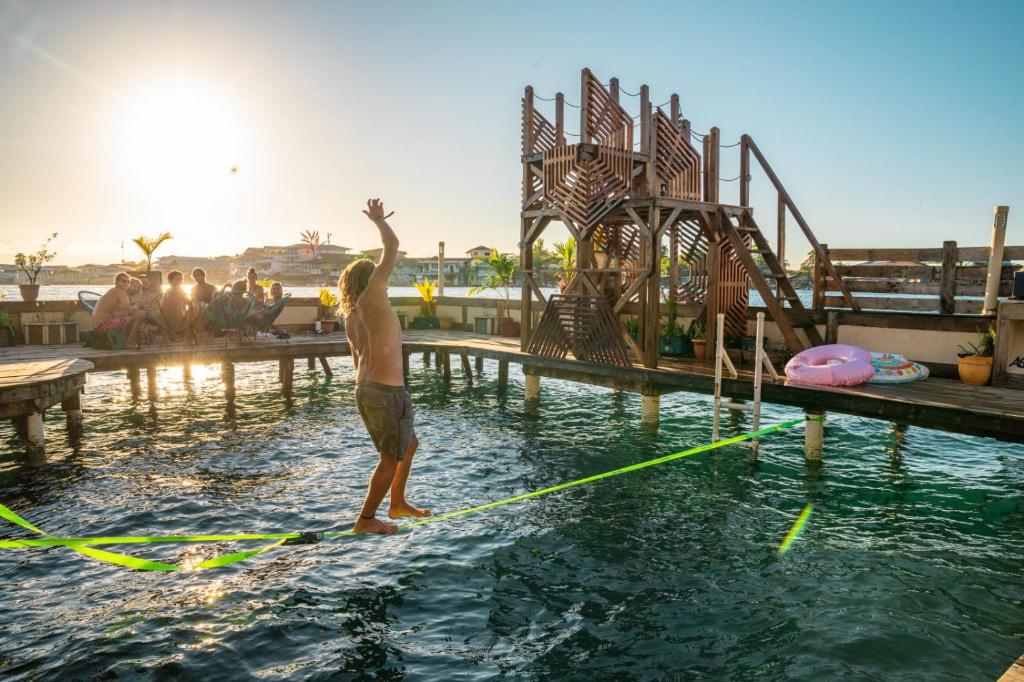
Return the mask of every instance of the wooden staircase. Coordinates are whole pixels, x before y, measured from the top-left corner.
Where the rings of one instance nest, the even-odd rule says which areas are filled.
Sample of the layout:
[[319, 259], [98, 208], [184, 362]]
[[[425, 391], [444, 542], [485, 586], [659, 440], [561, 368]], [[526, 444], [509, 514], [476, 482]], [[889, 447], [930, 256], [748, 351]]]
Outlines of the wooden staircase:
[[[791, 351], [797, 353], [808, 347], [822, 345], [823, 341], [810, 315], [797, 294], [782, 264], [754, 219], [750, 210], [744, 210], [738, 219], [734, 219], [720, 207], [717, 212], [719, 228], [764, 301], [771, 318], [777, 325]], [[755, 260], [754, 255], [761, 255], [769, 269], [769, 273], [762, 272]], [[796, 333], [800, 329], [806, 337], [806, 342]], [[775, 286], [769, 284], [769, 279], [774, 280]]]

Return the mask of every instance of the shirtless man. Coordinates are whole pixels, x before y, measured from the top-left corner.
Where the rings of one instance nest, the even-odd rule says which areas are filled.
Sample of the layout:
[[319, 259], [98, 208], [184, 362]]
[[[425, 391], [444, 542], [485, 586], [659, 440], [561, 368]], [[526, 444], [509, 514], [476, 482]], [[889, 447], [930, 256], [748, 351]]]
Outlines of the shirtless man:
[[210, 304], [217, 293], [217, 288], [206, 281], [206, 272], [201, 268], [195, 268], [190, 275], [195, 283], [191, 292], [191, 297], [194, 302], [206, 304]]
[[189, 296], [182, 287], [183, 275], [180, 271], [174, 270], [168, 274], [167, 280], [170, 288], [163, 294], [160, 304], [160, 312], [162, 321], [166, 328], [167, 340], [172, 342], [180, 340], [185, 328], [193, 321], [189, 314], [191, 303]]
[[418, 442], [413, 426], [413, 405], [404, 385], [401, 333], [397, 317], [390, 305], [387, 292], [388, 280], [396, 261], [399, 241], [387, 222], [383, 206], [378, 198], [367, 202], [366, 215], [379, 229], [384, 248], [379, 264], [363, 258], [350, 264], [341, 275], [338, 283], [345, 328], [357, 367], [356, 404], [380, 457], [369, 483], [369, 488], [354, 530], [358, 533], [396, 533], [398, 526], [376, 519], [376, 511], [390, 489], [391, 496], [388, 516], [393, 519], [408, 516], [427, 517], [431, 511], [410, 505], [405, 497], [405, 490]]
[[115, 286], [103, 295], [96, 304], [92, 318], [93, 330], [100, 333], [120, 329], [124, 331], [126, 344], [131, 347], [136, 345], [139, 328], [145, 316], [144, 312], [133, 307], [129, 302], [128, 291], [131, 279], [127, 273], [119, 273], [115, 278]]

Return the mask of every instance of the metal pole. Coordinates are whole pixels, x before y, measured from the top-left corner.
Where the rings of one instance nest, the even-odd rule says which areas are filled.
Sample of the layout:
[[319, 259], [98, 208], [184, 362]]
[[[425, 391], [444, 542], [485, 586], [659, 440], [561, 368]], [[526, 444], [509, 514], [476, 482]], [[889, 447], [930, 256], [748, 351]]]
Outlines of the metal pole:
[[1009, 206], [996, 206], [993, 227], [986, 283], [984, 304], [982, 314], [994, 314], [996, 310], [1000, 281]]
[[[756, 340], [754, 386], [753, 425], [753, 431], [759, 430], [760, 426], [761, 398], [761, 390], [764, 356], [763, 342], [764, 330], [764, 322], [765, 316], [763, 312], [758, 312], [756, 318]], [[759, 438], [755, 436], [751, 442], [752, 450], [756, 458], [759, 446]]]
[[722, 356], [724, 345], [724, 314], [717, 314], [715, 350], [715, 369], [714, 402], [712, 442], [717, 442], [719, 439], [719, 429], [722, 387]]
[[442, 296], [444, 293], [444, 258], [445, 242], [439, 242], [438, 255], [438, 276], [437, 280], [438, 296]]

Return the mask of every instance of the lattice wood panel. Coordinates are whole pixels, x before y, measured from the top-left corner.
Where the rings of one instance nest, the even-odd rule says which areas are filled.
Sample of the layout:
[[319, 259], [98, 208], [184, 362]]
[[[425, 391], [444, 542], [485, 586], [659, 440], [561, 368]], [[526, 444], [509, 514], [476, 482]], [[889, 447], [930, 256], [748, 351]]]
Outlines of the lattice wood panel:
[[729, 242], [722, 241], [717, 246], [719, 251], [718, 256], [717, 299], [718, 311], [708, 311], [709, 315], [725, 314], [725, 334], [733, 338], [740, 338], [747, 335], [747, 313], [750, 283], [745, 269], [736, 256]]
[[586, 104], [585, 110], [586, 118], [583, 123], [588, 138], [595, 144], [631, 152], [633, 148], [633, 119], [611, 96], [602, 83], [591, 73], [587, 72], [584, 88]]
[[615, 366], [627, 367], [631, 365], [620, 327], [613, 315], [610, 306], [604, 298], [579, 294], [552, 294], [549, 299], [540, 322], [530, 341], [527, 351], [535, 355], [563, 359], [570, 353], [579, 361]]
[[556, 147], [545, 152], [543, 161], [544, 183], [544, 195], [551, 206], [560, 210], [574, 222], [583, 233], [582, 238], [588, 238], [601, 219], [618, 206], [628, 194], [632, 172], [632, 151], [598, 146], [596, 155], [591, 154], [578, 145]]
[[700, 200], [701, 184], [700, 170], [701, 166], [700, 157], [690, 144], [678, 131], [669, 118], [659, 108], [654, 116], [657, 140], [655, 161], [657, 172], [664, 196], [683, 199]]
[[[524, 97], [522, 101], [523, 109], [521, 138], [522, 148], [528, 154], [543, 152], [555, 147], [558, 143], [555, 126], [550, 121], [534, 108], [531, 108], [528, 116], [527, 103]], [[532, 144], [526, 144], [528, 139]]]
[[677, 300], [682, 304], [704, 304], [706, 295], [708, 282], [707, 259], [708, 243], [705, 233], [697, 222], [690, 220], [678, 222], [673, 228], [678, 245], [679, 256], [686, 262], [689, 273], [689, 277], [687, 282], [679, 284]]

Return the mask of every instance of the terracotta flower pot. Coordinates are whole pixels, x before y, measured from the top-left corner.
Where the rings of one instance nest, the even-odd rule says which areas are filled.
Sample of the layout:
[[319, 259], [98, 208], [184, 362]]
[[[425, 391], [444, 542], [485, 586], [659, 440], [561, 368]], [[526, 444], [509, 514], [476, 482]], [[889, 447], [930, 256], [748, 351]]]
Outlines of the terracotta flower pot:
[[705, 358], [706, 340], [700, 339], [693, 339], [692, 342], [694, 355], [696, 359], [701, 360]]
[[987, 385], [991, 379], [993, 359], [991, 356], [985, 356], [969, 355], [958, 358], [958, 368], [960, 379], [965, 383], [973, 385]]
[[440, 317], [439, 320], [440, 330], [451, 330], [454, 322], [453, 318], [447, 317]]
[[40, 287], [38, 284], [19, 284], [20, 293], [23, 301], [28, 302], [35, 302], [38, 298]]
[[323, 334], [329, 334], [334, 332], [337, 324], [337, 320], [330, 319], [332, 320], [321, 320], [321, 329]]
[[520, 335], [520, 323], [511, 319], [505, 318], [500, 321], [500, 332], [501, 336], [510, 337], [516, 337]]

